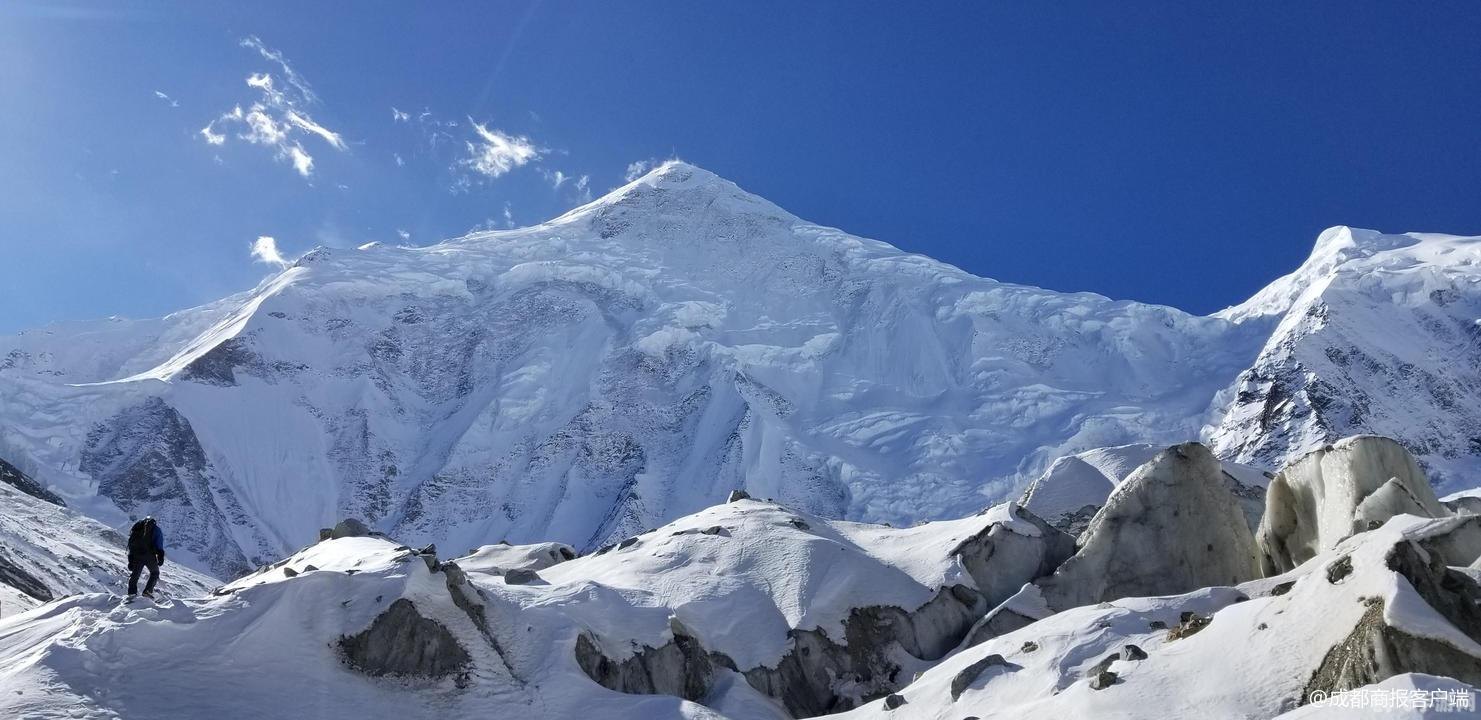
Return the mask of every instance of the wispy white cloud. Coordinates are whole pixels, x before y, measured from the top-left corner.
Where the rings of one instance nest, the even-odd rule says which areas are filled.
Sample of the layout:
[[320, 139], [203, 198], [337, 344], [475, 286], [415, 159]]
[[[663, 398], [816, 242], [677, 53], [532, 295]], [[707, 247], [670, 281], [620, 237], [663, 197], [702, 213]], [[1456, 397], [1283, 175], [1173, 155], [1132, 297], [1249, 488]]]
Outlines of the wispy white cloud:
[[544, 168], [538, 168], [539, 173], [551, 184], [553, 190], [559, 193], [564, 185], [569, 191], [565, 194], [568, 201], [578, 203], [584, 203], [591, 201], [591, 193], [589, 188], [590, 178], [586, 173], [578, 177], [566, 174], [560, 170], [551, 170]]
[[551, 182], [553, 188], [559, 190], [563, 184], [572, 179], [559, 170], [552, 171], [541, 168], [540, 173], [547, 181]]
[[411, 234], [408, 230], [398, 228], [396, 232], [400, 239], [404, 241], [409, 241], [411, 238]]
[[242, 47], [254, 49], [264, 58], [277, 64], [286, 80], [306, 103], [317, 103], [318, 99], [305, 80], [287, 63], [281, 52], [267, 48], [254, 34], [243, 39], [239, 43]]
[[291, 263], [279, 252], [275, 238], [268, 236], [259, 236], [251, 245], [251, 256], [255, 261], [281, 268]]
[[157, 98], [166, 103], [171, 107], [179, 107], [178, 101], [172, 98], [167, 94], [159, 90], [155, 90], [153, 94]]
[[507, 200], [503, 206], [503, 216], [506, 228], [512, 229], [514, 226], [514, 222], [511, 205]]
[[469, 119], [476, 137], [466, 142], [467, 154], [457, 165], [489, 178], [497, 178], [540, 157], [546, 150], [535, 145], [528, 137], [511, 135]]
[[410, 118], [409, 113], [400, 110], [393, 106], [391, 109], [393, 122], [409, 122]]
[[254, 72], [246, 78], [245, 84], [258, 95], [245, 109], [240, 105], [214, 119], [198, 132], [211, 145], [225, 145], [229, 128], [237, 128], [236, 137], [248, 143], [271, 148], [278, 160], [289, 163], [300, 176], [308, 177], [313, 174], [315, 163], [303, 141], [315, 136], [335, 150], [344, 151], [348, 147], [341, 136], [312, 118], [306, 108], [318, 104], [318, 99], [306, 81], [288, 63], [281, 53], [266, 47], [255, 35], [241, 40], [240, 46], [256, 50], [261, 57], [276, 64], [278, 76], [268, 72]]

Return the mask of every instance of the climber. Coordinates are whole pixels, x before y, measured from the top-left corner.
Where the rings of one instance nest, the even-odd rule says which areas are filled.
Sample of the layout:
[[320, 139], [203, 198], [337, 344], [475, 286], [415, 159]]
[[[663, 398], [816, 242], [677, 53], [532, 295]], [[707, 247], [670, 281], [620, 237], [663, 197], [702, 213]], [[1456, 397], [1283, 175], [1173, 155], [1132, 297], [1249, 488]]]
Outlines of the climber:
[[165, 563], [164, 541], [162, 531], [153, 517], [150, 516], [136, 522], [131, 529], [128, 541], [128, 566], [130, 573], [128, 588], [128, 595], [131, 600], [137, 593], [137, 584], [142, 570], [147, 567], [150, 574], [143, 593], [145, 597], [154, 598], [153, 592], [159, 576], [159, 567]]

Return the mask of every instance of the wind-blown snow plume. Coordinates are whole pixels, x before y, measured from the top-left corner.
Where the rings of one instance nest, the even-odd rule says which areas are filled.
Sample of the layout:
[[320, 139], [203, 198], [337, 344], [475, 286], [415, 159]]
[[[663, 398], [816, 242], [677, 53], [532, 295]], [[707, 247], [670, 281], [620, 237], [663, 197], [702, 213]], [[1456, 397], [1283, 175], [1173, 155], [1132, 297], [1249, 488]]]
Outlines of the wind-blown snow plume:
[[279, 267], [285, 267], [290, 263], [280, 252], [277, 246], [275, 238], [268, 236], [260, 236], [251, 244], [251, 256], [258, 262]]

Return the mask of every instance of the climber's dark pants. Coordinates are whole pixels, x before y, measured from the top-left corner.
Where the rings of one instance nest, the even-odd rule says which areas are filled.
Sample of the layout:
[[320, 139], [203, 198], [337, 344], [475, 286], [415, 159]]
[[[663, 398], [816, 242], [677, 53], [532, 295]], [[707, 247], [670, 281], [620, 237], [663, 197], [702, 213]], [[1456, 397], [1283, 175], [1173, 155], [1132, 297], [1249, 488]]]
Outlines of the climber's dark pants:
[[159, 572], [159, 566], [155, 557], [129, 557], [130, 578], [127, 591], [131, 595], [137, 594], [137, 585], [142, 570], [147, 567], [150, 574], [144, 590], [145, 594], [152, 593], [158, 580]]

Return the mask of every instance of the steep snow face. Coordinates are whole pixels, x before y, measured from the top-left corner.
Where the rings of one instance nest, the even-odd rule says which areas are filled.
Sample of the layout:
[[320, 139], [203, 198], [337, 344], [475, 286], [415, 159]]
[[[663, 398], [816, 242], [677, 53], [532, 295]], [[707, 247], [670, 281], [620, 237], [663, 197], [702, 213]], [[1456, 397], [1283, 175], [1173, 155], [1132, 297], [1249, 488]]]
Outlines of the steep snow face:
[[[1254, 358], [1259, 340], [1222, 318], [1193, 317], [1173, 309], [1000, 283], [799, 219], [697, 167], [673, 162], [600, 200], [538, 227], [472, 235], [430, 247], [316, 251], [249, 293], [149, 324], [73, 328], [13, 342], [18, 360], [0, 374], [0, 450], [75, 504], [112, 523], [127, 513], [151, 512], [190, 532], [192, 558], [228, 576], [311, 540], [337, 517], [355, 516], [413, 542], [464, 548], [500, 541], [558, 540], [584, 550], [706, 506], [738, 487], [826, 516], [897, 523], [967, 514], [1009, 494], [1059, 454], [1132, 441], [1183, 439], [1197, 434], [1211, 396]], [[108, 353], [61, 352], [96, 334]]]
[[1214, 400], [1215, 420], [1205, 433], [1221, 457], [1272, 468], [1344, 436], [1375, 433], [1397, 439], [1416, 455], [1441, 493], [1473, 486], [1481, 463], [1481, 313], [1481, 238], [1421, 234], [1391, 235], [1340, 227], [1323, 232], [1310, 259], [1296, 272], [1277, 281], [1244, 304], [1224, 311], [1217, 316], [1248, 324], [1274, 323], [1274, 329], [1254, 364]]

